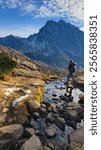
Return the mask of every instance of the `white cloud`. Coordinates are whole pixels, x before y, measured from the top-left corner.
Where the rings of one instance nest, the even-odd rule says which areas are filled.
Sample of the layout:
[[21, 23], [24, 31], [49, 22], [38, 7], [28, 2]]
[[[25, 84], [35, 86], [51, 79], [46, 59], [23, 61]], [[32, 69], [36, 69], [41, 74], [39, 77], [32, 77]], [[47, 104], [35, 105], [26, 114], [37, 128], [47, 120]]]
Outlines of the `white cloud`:
[[65, 17], [71, 16], [77, 19], [81, 20], [85, 19], [83, 18], [84, 10], [84, 1], [82, 0], [48, 0], [50, 1], [45, 0], [42, 2], [44, 2], [42, 6], [41, 5], [37, 13], [37, 17], [51, 17], [55, 16], [54, 17], [58, 16]]
[[84, 0], [69, 0], [69, 14], [74, 17], [78, 19], [83, 20], [84, 18]]
[[34, 13], [34, 16], [39, 17], [58, 17], [56, 16], [66, 17], [71, 16], [77, 19], [82, 20], [83, 20], [84, 6], [84, 0], [43, 0], [43, 1], [41, 0], [41, 5], [39, 4], [40, 0], [0, 0], [0, 6], [4, 8], [5, 7], [13, 9], [18, 7], [19, 9], [25, 13], [32, 13], [32, 16]]
[[4, 8], [7, 8], [11, 9], [18, 8], [22, 11], [22, 9], [24, 13], [29, 13], [33, 12], [36, 7], [35, 3], [34, 5], [35, 1], [36, 0], [0, 0], [0, 6]]
[[36, 11], [36, 5], [35, 5], [31, 3], [27, 3], [25, 4], [24, 4], [22, 8], [21, 8], [23, 12], [28, 13], [30, 13], [34, 11], [35, 9]]

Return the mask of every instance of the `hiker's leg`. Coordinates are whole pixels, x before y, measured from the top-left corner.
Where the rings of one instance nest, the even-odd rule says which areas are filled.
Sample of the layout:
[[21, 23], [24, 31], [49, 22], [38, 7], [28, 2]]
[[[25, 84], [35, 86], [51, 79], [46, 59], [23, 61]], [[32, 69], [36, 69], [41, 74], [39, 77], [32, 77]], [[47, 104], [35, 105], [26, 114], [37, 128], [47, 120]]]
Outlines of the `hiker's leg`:
[[68, 81], [69, 81], [71, 77], [71, 73], [69, 72], [67, 76], [67, 83], [68, 85]]
[[69, 72], [67, 78], [66, 91], [67, 93], [68, 91], [68, 83], [70, 79], [71, 78], [72, 78], [71, 72]]

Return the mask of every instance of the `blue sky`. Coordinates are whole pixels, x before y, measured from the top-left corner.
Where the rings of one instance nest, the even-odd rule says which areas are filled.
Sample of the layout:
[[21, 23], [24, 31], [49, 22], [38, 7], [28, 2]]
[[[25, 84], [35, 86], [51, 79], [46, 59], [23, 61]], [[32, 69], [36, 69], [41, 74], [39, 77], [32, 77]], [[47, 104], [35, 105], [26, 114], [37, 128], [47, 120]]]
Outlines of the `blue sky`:
[[42, 26], [45, 25], [46, 21], [51, 19], [57, 21], [61, 19], [66, 20], [64, 21], [69, 22], [78, 27], [83, 29], [83, 25], [84, 21], [83, 19], [84, 7], [83, 0], [0, 0], [0, 37], [2, 37], [12, 34], [16, 36], [27, 37], [31, 34], [37, 33]]

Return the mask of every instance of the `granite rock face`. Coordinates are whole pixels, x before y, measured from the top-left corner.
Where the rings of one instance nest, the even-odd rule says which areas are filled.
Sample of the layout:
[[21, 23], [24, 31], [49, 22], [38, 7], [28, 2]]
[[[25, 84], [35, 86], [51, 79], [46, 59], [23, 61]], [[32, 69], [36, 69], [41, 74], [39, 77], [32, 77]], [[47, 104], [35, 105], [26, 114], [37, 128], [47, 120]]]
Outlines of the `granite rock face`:
[[10, 125], [2, 127], [0, 129], [0, 149], [3, 150], [10, 150], [17, 142], [23, 135], [23, 129], [22, 125]]

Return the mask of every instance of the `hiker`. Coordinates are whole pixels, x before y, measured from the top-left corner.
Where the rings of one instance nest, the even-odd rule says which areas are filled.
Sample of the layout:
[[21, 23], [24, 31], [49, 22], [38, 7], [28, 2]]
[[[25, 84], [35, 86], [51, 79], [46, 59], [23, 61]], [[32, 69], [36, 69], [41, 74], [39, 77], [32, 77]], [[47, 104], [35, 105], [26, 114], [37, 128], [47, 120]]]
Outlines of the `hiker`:
[[69, 73], [68, 71], [67, 81], [67, 85], [69, 80], [71, 77], [73, 80], [74, 81], [75, 81], [74, 77], [74, 73], [76, 69], [76, 63], [71, 59], [69, 63], [68, 69]]

